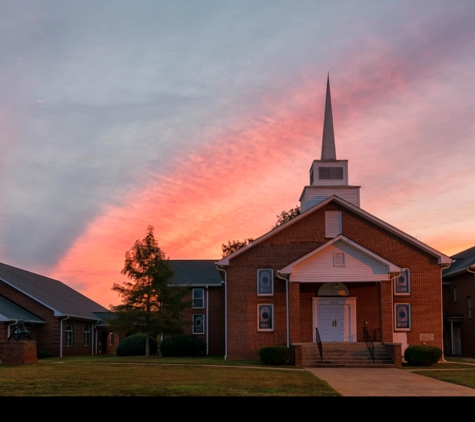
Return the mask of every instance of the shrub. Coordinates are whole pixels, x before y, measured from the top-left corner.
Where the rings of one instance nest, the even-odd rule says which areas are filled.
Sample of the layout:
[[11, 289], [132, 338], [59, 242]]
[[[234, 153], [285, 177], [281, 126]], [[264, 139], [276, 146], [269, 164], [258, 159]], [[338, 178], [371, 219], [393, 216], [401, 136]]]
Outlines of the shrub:
[[173, 357], [196, 356], [204, 356], [206, 352], [206, 343], [198, 337], [194, 335], [180, 335], [167, 338], [161, 341], [159, 345], [160, 354], [165, 357]]
[[[134, 356], [145, 355], [146, 343], [146, 334], [135, 334], [127, 337], [122, 340], [117, 347], [116, 352], [117, 356]], [[158, 347], [157, 342], [154, 337], [150, 337], [150, 355], [156, 355]]]
[[429, 366], [434, 364], [438, 362], [442, 355], [442, 351], [440, 348], [433, 346], [419, 345], [421, 346], [410, 346], [405, 350], [404, 357], [408, 364], [412, 366]]
[[291, 356], [290, 349], [284, 346], [273, 346], [269, 347], [264, 347], [259, 350], [259, 357], [262, 363], [268, 365], [280, 365], [285, 364], [289, 362]]

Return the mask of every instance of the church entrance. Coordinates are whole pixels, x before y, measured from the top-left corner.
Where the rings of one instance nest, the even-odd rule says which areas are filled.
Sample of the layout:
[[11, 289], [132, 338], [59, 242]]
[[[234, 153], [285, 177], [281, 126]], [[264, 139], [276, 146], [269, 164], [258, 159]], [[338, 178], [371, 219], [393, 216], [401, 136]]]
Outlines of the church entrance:
[[322, 342], [356, 342], [356, 298], [348, 297], [313, 297], [313, 341], [316, 342], [316, 328], [318, 328], [319, 334]]

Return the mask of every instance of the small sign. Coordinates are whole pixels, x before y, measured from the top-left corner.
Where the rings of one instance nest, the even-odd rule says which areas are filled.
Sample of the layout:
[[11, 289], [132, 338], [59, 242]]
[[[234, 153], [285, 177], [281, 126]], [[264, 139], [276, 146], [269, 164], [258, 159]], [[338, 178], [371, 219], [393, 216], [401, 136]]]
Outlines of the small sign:
[[420, 341], [434, 341], [434, 333], [420, 333], [419, 338]]

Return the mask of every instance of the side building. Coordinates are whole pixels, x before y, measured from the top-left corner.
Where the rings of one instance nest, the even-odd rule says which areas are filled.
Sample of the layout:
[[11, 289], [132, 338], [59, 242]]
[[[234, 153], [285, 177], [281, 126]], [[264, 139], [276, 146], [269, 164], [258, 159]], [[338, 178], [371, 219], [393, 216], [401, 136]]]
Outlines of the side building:
[[31, 334], [32, 339], [36, 341], [37, 349], [39, 353], [43, 352], [53, 357], [102, 353], [112, 353], [121, 339], [115, 333], [111, 331], [107, 323], [109, 313], [107, 309], [59, 281], [2, 263], [0, 263], [0, 341], [8, 339], [17, 320], [23, 320], [27, 329]]
[[446, 353], [453, 356], [461, 356], [475, 358], [475, 317], [474, 313], [475, 295], [475, 246], [456, 254], [452, 257], [454, 261], [449, 268], [443, 271], [443, 291], [444, 303], [443, 307], [444, 313], [444, 345]]

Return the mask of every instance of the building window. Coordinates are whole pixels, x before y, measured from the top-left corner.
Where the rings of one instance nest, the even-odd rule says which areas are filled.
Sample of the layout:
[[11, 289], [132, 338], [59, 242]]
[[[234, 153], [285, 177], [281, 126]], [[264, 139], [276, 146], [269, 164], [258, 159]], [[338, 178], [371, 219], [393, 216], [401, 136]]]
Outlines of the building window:
[[109, 345], [112, 346], [114, 345], [115, 337], [114, 339], [115, 335], [114, 337], [114, 332], [111, 331], [109, 334]]
[[394, 286], [396, 295], [409, 295], [410, 293], [410, 273], [409, 269], [403, 269], [399, 276], [395, 277], [395, 281]]
[[319, 179], [322, 180], [342, 180], [343, 178], [343, 167], [319, 167]]
[[192, 333], [195, 334], [204, 334], [204, 315], [200, 314], [196, 315], [193, 315], [193, 326]]
[[203, 309], [204, 307], [204, 289], [193, 289], [192, 292], [192, 300], [193, 308], [198, 309]]
[[70, 347], [73, 345], [73, 326], [71, 321], [66, 321], [65, 330], [65, 346]]
[[258, 269], [257, 273], [258, 285], [258, 295], [269, 296], [273, 295], [273, 269]]
[[456, 302], [457, 302], [457, 290], [456, 286], [453, 286], [453, 301]]
[[342, 233], [342, 213], [339, 211], [325, 211], [325, 238], [333, 238], [337, 236]]
[[333, 266], [336, 267], [344, 267], [345, 265], [345, 253], [335, 252], [333, 254]]
[[90, 345], [90, 341], [91, 335], [90, 325], [86, 324], [84, 330], [84, 346], [88, 346]]
[[273, 304], [258, 304], [258, 331], [274, 331], [274, 325]]
[[411, 304], [405, 303], [401, 303], [399, 304], [395, 304], [395, 325], [396, 323], [395, 330], [398, 331], [409, 331], [411, 328], [410, 305]]
[[471, 297], [467, 297], [467, 318], [470, 319], [472, 318], [472, 304]]

